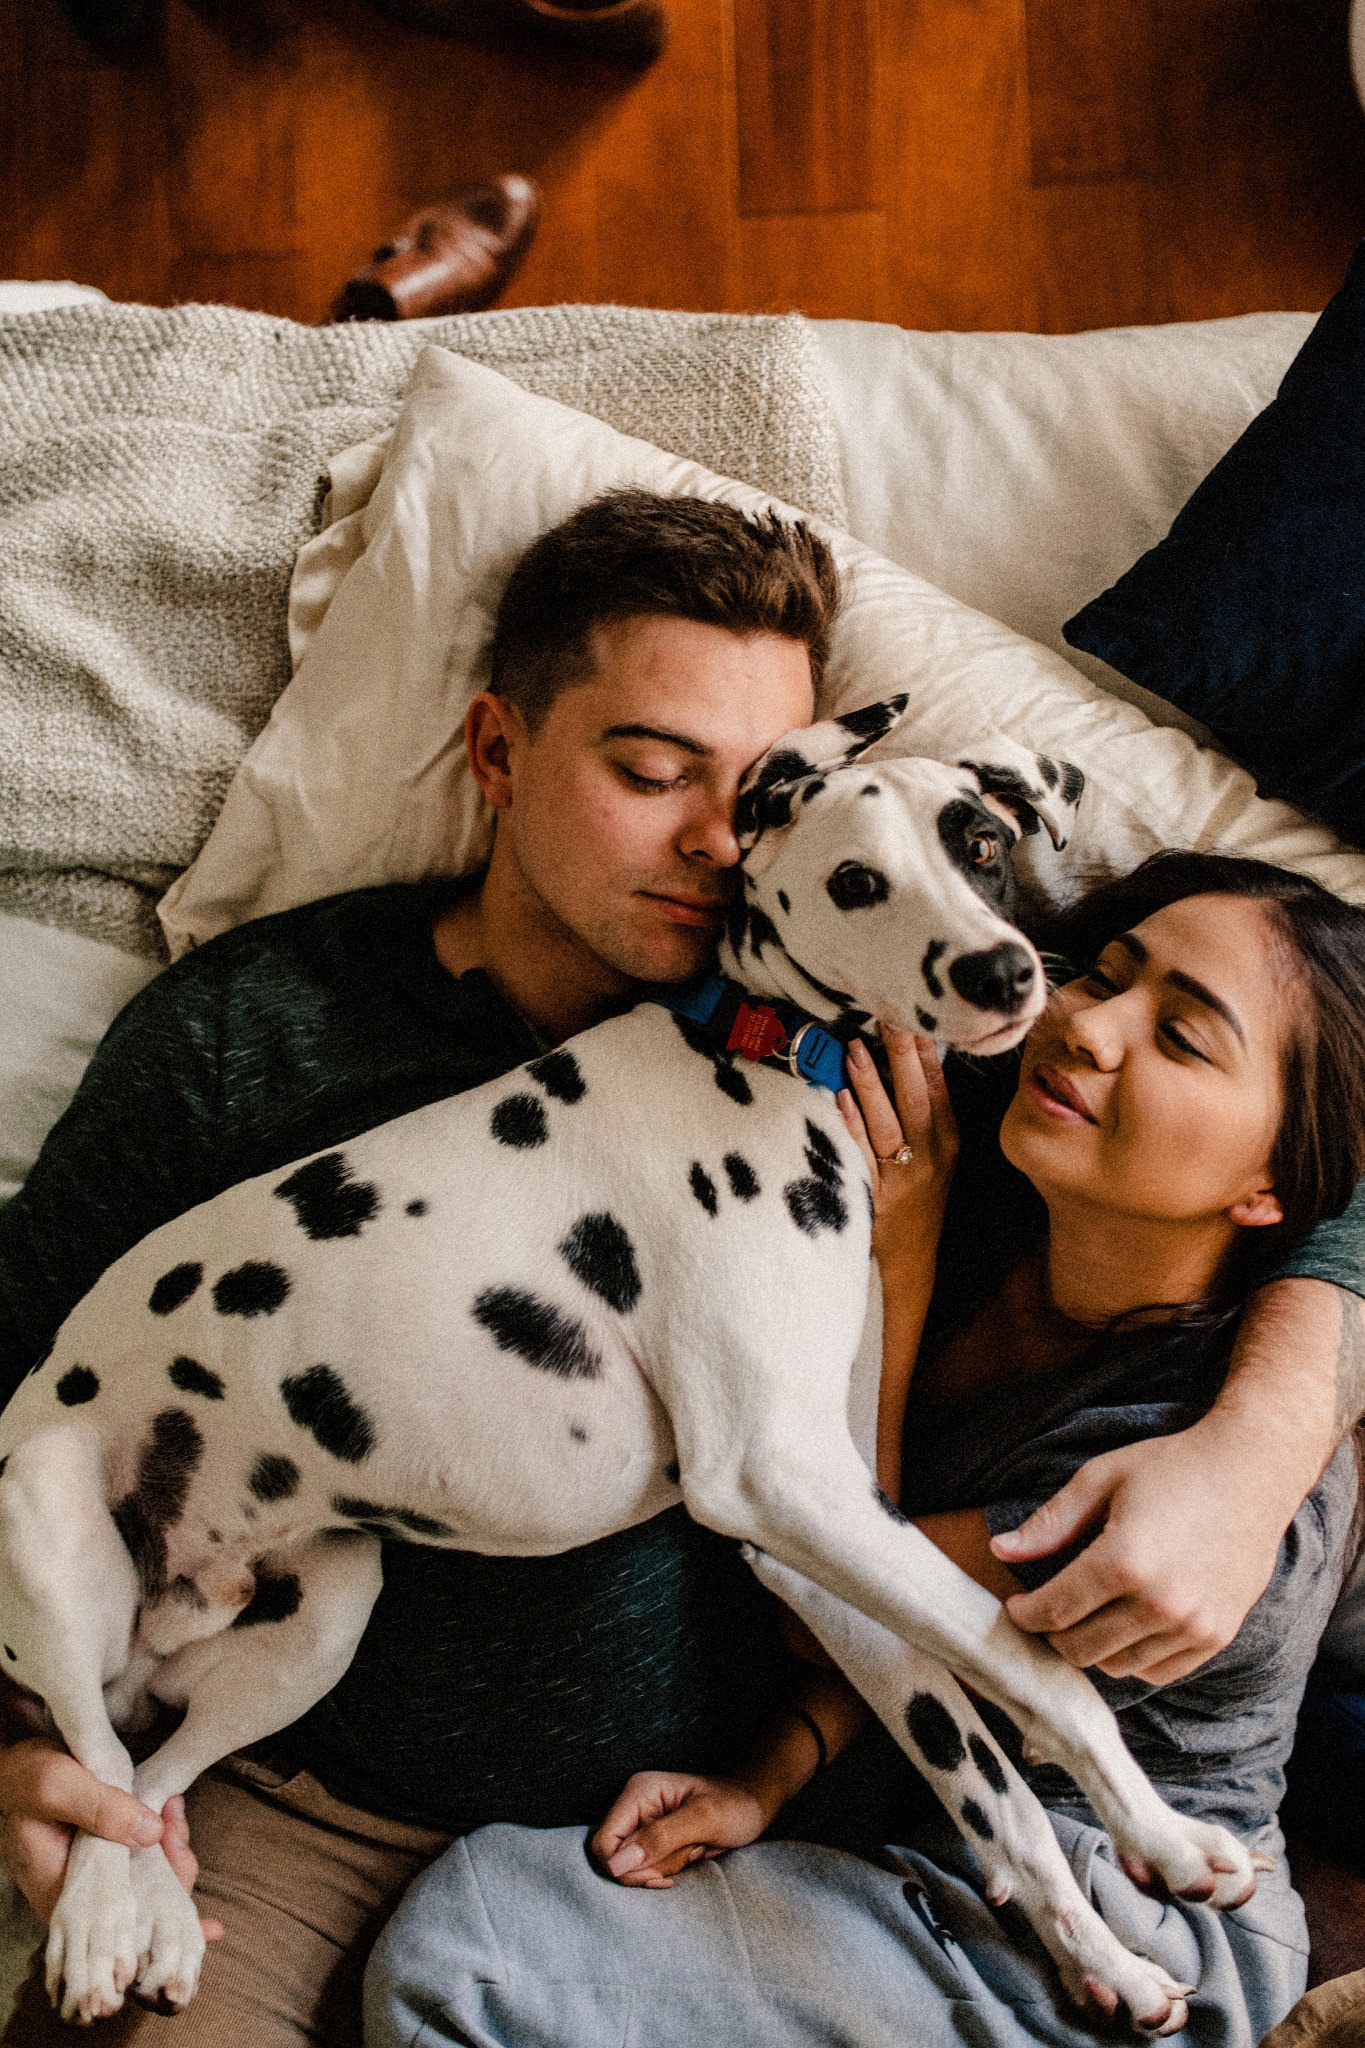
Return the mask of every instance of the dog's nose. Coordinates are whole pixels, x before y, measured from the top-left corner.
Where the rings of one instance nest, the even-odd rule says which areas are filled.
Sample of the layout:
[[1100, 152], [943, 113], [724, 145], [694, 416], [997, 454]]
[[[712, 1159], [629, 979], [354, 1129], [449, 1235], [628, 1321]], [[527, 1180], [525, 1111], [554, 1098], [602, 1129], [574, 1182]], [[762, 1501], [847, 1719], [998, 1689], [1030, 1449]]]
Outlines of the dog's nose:
[[991, 949], [961, 956], [950, 965], [949, 978], [957, 993], [972, 1006], [1009, 1015], [1015, 1014], [1028, 999], [1034, 985], [1036, 970], [1034, 961], [1022, 947], [1015, 943], [1005, 942]]

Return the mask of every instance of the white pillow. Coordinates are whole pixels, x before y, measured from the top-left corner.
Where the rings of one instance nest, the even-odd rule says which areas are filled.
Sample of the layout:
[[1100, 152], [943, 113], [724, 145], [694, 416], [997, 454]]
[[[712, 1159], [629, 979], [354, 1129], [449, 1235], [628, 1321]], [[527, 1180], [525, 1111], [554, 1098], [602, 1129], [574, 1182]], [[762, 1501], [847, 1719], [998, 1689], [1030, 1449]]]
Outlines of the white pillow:
[[[606, 488], [627, 484], [765, 511], [777, 501], [521, 388], [484, 367], [432, 346], [421, 355], [388, 449], [361, 448], [337, 469], [355, 501], [379, 472], [370, 496], [335, 522], [300, 558], [300, 592], [325, 557], [324, 593], [348, 564], [331, 601], [296, 607], [297, 672], [235, 777], [220, 817], [198, 858], [161, 902], [161, 916], [174, 955], [244, 920], [358, 886], [473, 870], [486, 856], [492, 826], [464, 760], [463, 712], [485, 681], [488, 639], [500, 594], [514, 563], [537, 536]], [[903, 688], [911, 695], [907, 714], [879, 751], [950, 759], [998, 731], [1083, 768], [1089, 786], [1069, 852], [1058, 857], [1041, 833], [1024, 844], [1035, 887], [1060, 900], [1091, 874], [1124, 871], [1160, 845], [1235, 848], [1309, 873], [1365, 904], [1365, 859], [1287, 806], [1257, 800], [1251, 778], [1220, 755], [1103, 693], [1060, 658], [813, 520], [832, 545], [845, 580], [845, 605], [832, 637], [821, 716]]]
[[26, 1176], [49, 1129], [66, 1108], [99, 1041], [120, 1010], [158, 971], [154, 961], [130, 955], [111, 945], [11, 915], [0, 915], [0, 981], [7, 998], [0, 1010], [0, 1201], [12, 1195]]

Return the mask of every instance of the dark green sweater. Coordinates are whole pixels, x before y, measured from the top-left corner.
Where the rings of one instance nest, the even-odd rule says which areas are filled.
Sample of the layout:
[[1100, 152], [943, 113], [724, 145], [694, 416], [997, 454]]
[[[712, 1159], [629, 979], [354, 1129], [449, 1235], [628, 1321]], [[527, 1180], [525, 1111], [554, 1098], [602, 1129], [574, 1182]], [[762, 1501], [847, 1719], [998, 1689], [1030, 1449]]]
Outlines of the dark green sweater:
[[[498, 1076], [541, 1048], [481, 971], [453, 979], [435, 959], [430, 922], [448, 884], [391, 887], [349, 894], [240, 927], [190, 955], [153, 981], [117, 1018], [22, 1189], [0, 1212], [0, 1399], [47, 1350], [61, 1321], [107, 1266], [154, 1227], [239, 1180], [275, 1168], [424, 1104]], [[554, 1559], [509, 1559], [386, 1544], [383, 1590], [354, 1662], [342, 1682], [287, 1738], [294, 1757], [340, 1794], [375, 1810], [455, 1829], [499, 1818], [544, 1826], [595, 1820], [636, 1768], [719, 1769], [750, 1741], [787, 1682], [773, 1607], [731, 1546], [678, 1511]]]

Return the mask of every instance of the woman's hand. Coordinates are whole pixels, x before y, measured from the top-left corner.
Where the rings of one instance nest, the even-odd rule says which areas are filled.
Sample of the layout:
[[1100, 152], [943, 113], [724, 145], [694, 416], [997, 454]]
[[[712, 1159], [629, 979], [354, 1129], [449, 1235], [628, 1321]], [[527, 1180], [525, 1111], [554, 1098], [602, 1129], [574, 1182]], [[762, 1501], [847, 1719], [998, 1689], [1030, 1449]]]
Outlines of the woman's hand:
[[[839, 1092], [839, 1107], [868, 1164], [874, 1203], [873, 1247], [882, 1281], [883, 1345], [877, 1421], [877, 1479], [890, 1499], [899, 1500], [904, 1409], [933, 1286], [937, 1248], [958, 1148], [956, 1124], [934, 1044], [926, 1037], [888, 1030], [884, 1034], [894, 1095], [888, 1095], [865, 1044], [855, 1039], [847, 1055], [853, 1089]], [[896, 1156], [908, 1148], [909, 1159]]]
[[[104, 1784], [52, 1739], [37, 1736], [0, 1749], [0, 1861], [39, 1917], [48, 1922], [60, 1894], [72, 1839], [78, 1829], [134, 1849], [159, 1842], [175, 1874], [187, 1891], [192, 1891], [199, 1867], [190, 1847], [183, 1799], [168, 1799], [163, 1816], [158, 1816], [133, 1795]], [[217, 1940], [224, 1930], [216, 1919], [201, 1922], [207, 1940]]]
[[676, 1874], [696, 1862], [755, 1841], [773, 1818], [762, 1798], [739, 1781], [684, 1773], [649, 1771], [632, 1775], [588, 1846], [610, 1874], [624, 1885], [651, 1888], [670, 1888]]
[[[958, 1148], [957, 1128], [933, 1040], [889, 1029], [883, 1033], [894, 1092], [889, 1096], [865, 1043], [856, 1038], [847, 1050], [851, 1089], [841, 1090], [837, 1099], [845, 1122], [868, 1163], [875, 1209], [873, 1248], [885, 1278], [906, 1263], [932, 1268]], [[902, 1160], [897, 1156], [908, 1146], [911, 1157]]]

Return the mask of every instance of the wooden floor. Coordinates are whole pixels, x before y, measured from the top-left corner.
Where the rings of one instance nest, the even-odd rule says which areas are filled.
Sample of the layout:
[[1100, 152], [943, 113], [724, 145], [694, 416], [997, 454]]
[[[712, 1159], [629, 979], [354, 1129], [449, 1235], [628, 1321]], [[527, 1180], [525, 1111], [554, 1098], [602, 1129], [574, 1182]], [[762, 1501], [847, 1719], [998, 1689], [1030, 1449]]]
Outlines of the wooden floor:
[[383, 18], [363, 0], [166, 0], [143, 49], [115, 60], [94, 55], [69, 31], [59, 0], [0, 0], [0, 275], [75, 278], [142, 301], [219, 300], [316, 321], [339, 283], [416, 203], [503, 168], [532, 172], [546, 191], [543, 230], [508, 301], [605, 300], [686, 308], [789, 309], [934, 327], [1068, 329], [1324, 304], [1365, 226], [1365, 121], [1349, 87], [1344, 0], [673, 0], [674, 43], [644, 77], [534, 43], [512, 50], [426, 35]]

